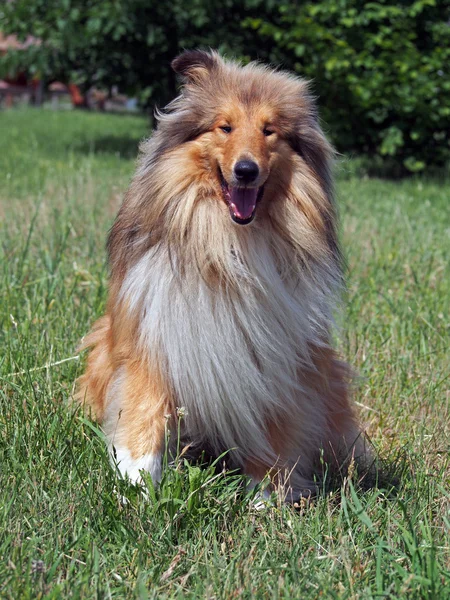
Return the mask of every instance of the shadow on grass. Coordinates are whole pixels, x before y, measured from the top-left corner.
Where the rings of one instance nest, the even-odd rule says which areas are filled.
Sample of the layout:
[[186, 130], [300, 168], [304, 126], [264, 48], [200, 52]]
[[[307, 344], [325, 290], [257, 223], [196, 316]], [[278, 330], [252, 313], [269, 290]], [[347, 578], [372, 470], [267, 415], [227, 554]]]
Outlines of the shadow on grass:
[[[411, 475], [410, 462], [406, 451], [398, 450], [382, 457], [371, 444], [372, 462], [365, 467], [360, 466], [357, 461], [352, 464], [348, 462], [341, 468], [324, 463], [316, 468], [314, 479], [316, 485], [315, 491], [305, 490], [304, 499], [313, 501], [321, 497], [326, 497], [331, 494], [336, 501], [350, 484], [361, 493], [377, 490], [381, 491], [386, 498], [393, 499], [400, 494], [405, 481]], [[229, 473], [234, 476], [241, 475], [245, 477], [245, 473], [233, 465], [228, 452], [226, 452], [218, 459], [211, 448], [196, 449], [191, 447], [183, 456], [192, 467], [208, 468], [214, 465], [216, 474], [223, 473]], [[301, 501], [299, 496], [287, 498], [287, 503], [297, 507], [297, 503]], [[244, 484], [241, 492], [246, 493]]]
[[329, 469], [325, 466], [321, 476], [318, 477], [318, 486], [321, 490], [320, 495], [336, 494], [337, 497], [346, 486], [348, 481], [352, 481], [355, 488], [363, 493], [375, 489], [382, 490], [386, 497], [391, 498], [395, 498], [401, 491], [404, 481], [410, 474], [410, 465], [406, 452], [400, 450], [387, 456], [381, 456], [374, 451], [373, 462], [366, 468], [360, 468], [357, 464], [349, 467], [348, 464], [344, 470]]
[[132, 159], [137, 157], [139, 150], [139, 144], [142, 138], [131, 135], [127, 136], [123, 135], [119, 136], [107, 135], [90, 140], [84, 140], [79, 143], [73, 145], [74, 151], [86, 154], [110, 154], [127, 160]]
[[355, 155], [351, 153], [347, 155], [340, 155], [337, 160], [335, 172], [338, 179], [345, 181], [353, 178], [360, 179], [374, 178], [387, 180], [393, 182], [399, 182], [405, 180], [417, 180], [431, 182], [441, 185], [449, 180], [450, 174], [450, 164], [441, 167], [435, 166], [428, 166], [425, 170], [415, 173], [409, 171], [402, 166], [399, 162], [374, 156], [367, 156]]

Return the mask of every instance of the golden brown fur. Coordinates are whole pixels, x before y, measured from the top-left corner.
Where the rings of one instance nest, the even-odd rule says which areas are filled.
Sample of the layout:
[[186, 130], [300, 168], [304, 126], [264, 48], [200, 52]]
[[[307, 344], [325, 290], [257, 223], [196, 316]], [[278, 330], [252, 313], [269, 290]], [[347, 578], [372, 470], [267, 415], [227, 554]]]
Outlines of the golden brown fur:
[[[338, 360], [330, 344], [333, 309], [341, 278], [330, 170], [331, 149], [319, 127], [315, 105], [304, 81], [253, 63], [244, 68], [223, 60], [215, 53], [192, 51], [180, 55], [172, 65], [184, 80], [182, 94], [159, 115], [159, 127], [151, 139], [143, 144], [140, 164], [108, 239], [111, 276], [107, 315], [99, 320], [83, 345], [92, 348], [85, 375], [80, 379], [79, 396], [104, 424], [111, 445], [122, 448], [124, 472], [145, 465], [157, 480], [166, 420], [170, 429], [175, 421], [177, 406], [187, 408], [183, 436], [194, 445], [206, 444], [218, 452], [234, 447], [234, 463], [256, 479], [284, 469], [290, 471], [289, 483], [297, 493], [312, 488], [313, 473], [321, 448], [331, 460], [341, 461], [355, 443], [360, 454], [359, 431], [348, 395], [348, 367]], [[237, 164], [243, 160], [257, 165], [257, 176], [245, 186], [238, 181]]]

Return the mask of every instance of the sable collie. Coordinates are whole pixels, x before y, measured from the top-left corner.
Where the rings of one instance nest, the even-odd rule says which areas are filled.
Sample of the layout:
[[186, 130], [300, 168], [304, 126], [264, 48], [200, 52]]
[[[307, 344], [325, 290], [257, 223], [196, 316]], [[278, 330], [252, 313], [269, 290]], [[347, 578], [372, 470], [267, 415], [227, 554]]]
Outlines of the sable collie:
[[109, 235], [108, 246], [111, 273], [107, 314], [98, 320], [82, 346], [91, 349], [85, 374], [80, 378], [78, 396], [101, 421], [118, 468], [133, 481], [140, 481], [141, 470], [148, 471], [155, 482], [160, 479], [166, 432], [177, 428], [180, 408], [185, 412], [181, 421], [182, 439], [193, 447], [218, 455], [229, 450], [229, 462], [257, 483], [268, 473], [272, 486], [284, 487], [290, 499], [315, 490], [314, 476], [323, 460], [339, 465], [364, 455], [364, 445], [349, 396], [349, 370], [332, 349], [333, 313], [342, 280], [330, 172], [332, 150], [319, 126], [317, 110], [305, 80], [253, 63], [243, 67], [212, 52], [185, 51], [171, 65], [183, 82], [181, 94], [157, 115], [158, 129], [142, 146], [138, 168]]

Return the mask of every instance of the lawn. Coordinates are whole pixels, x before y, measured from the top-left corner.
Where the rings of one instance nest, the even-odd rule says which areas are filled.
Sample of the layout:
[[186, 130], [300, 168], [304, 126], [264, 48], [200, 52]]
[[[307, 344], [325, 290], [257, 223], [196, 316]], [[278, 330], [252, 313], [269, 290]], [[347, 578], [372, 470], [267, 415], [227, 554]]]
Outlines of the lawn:
[[[354, 397], [371, 441], [385, 464], [380, 480], [371, 488], [361, 485], [356, 474], [346, 474], [337, 490], [329, 490], [296, 510], [278, 505], [256, 512], [237, 474], [222, 475], [181, 463], [167, 472], [161, 489], [145, 498], [110, 469], [100, 430], [69, 403], [76, 379], [84, 366], [76, 345], [105, 306], [107, 279], [104, 240], [132, 173], [139, 140], [148, 133], [148, 122], [139, 117], [31, 110], [0, 112], [1, 149], [0, 158], [0, 322], [0, 597], [5, 599], [48, 598], [362, 598], [450, 599], [450, 417], [448, 388], [450, 215], [449, 182], [416, 178], [398, 183], [362, 177], [351, 161], [341, 161], [337, 167], [343, 243], [348, 262], [348, 283], [338, 337], [340, 349], [360, 375]], [[130, 499], [125, 506], [119, 500], [121, 493]]]

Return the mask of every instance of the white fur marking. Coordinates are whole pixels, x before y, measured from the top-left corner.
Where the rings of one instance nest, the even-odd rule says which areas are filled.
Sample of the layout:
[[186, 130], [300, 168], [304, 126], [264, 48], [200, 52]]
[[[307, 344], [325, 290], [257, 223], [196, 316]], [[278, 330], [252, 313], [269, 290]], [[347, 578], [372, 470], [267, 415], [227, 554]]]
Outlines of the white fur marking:
[[115, 461], [120, 472], [123, 477], [127, 476], [132, 483], [142, 483], [142, 477], [140, 471], [144, 470], [150, 474], [154, 483], [158, 484], [161, 478], [161, 454], [155, 454], [151, 453], [143, 456], [138, 459], [133, 459], [130, 453], [126, 448], [116, 447], [115, 450]]
[[[273, 506], [273, 502], [271, 500], [271, 494], [266, 486], [257, 492], [253, 500], [253, 506], [258, 512], [266, 508]], [[251, 491], [261, 484], [261, 480], [257, 479], [252, 476], [247, 484], [247, 491]]]

